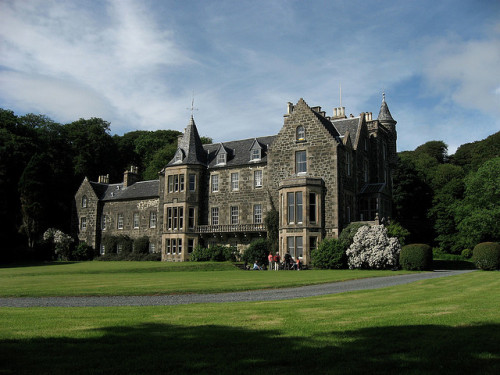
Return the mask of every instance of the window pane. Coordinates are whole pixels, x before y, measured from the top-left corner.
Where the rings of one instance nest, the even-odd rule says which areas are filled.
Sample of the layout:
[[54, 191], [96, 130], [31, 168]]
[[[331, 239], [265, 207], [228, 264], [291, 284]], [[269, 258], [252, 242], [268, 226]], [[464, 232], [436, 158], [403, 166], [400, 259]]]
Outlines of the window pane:
[[295, 193], [296, 203], [296, 222], [298, 223], [302, 223], [303, 221], [303, 209], [302, 192], [297, 192]]
[[139, 213], [134, 213], [133, 216], [133, 223], [134, 229], [140, 228], [139, 227]]
[[258, 205], [254, 205], [254, 223], [257, 224], [261, 224], [262, 222], [262, 205], [260, 204], [256, 204]]
[[185, 177], [184, 175], [180, 175], [179, 177], [180, 183], [180, 191], [184, 191], [184, 187]]
[[217, 192], [219, 189], [219, 182], [218, 175], [212, 175], [212, 192]]
[[231, 216], [230, 221], [232, 225], [238, 224], [239, 220], [239, 210], [237, 206], [232, 206], [231, 209]]
[[288, 211], [288, 223], [294, 223], [295, 221], [295, 202], [294, 198], [295, 196], [293, 192], [289, 193], [287, 193]]
[[189, 174], [189, 190], [191, 191], [195, 191], [195, 187], [196, 175], [194, 174]]
[[263, 183], [262, 182], [262, 170], [256, 170], [254, 173], [254, 179], [255, 187], [262, 187]]
[[213, 207], [211, 210], [211, 213], [212, 225], [218, 225], [219, 223], [219, 212], [217, 207]]
[[231, 173], [231, 186], [232, 190], [238, 190], [239, 188], [239, 173]]
[[294, 237], [287, 237], [287, 250], [290, 255], [295, 258], [295, 250], [294, 241]]
[[307, 171], [306, 162], [306, 151], [299, 151], [297, 152], [296, 153], [296, 173], [303, 173]]
[[314, 193], [310, 193], [309, 196], [309, 218], [310, 222], [316, 222], [316, 194]]
[[303, 257], [303, 237], [299, 236], [297, 237], [295, 237], [296, 247], [296, 256], [299, 257]]
[[188, 216], [188, 226], [190, 229], [194, 228], [195, 224], [195, 208], [193, 207], [189, 207]]

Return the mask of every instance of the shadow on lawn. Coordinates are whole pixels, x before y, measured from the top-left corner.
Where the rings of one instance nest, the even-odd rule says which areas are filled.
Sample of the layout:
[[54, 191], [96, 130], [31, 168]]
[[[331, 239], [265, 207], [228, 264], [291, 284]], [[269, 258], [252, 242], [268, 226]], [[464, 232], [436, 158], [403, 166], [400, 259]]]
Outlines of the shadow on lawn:
[[26, 340], [0, 340], [0, 374], [167, 374], [269, 374], [301, 373], [330, 374], [399, 374], [403, 373], [432, 374], [500, 374], [500, 325], [485, 325], [458, 327], [437, 326], [413, 326], [369, 328], [352, 331], [328, 332], [313, 338], [283, 337], [276, 330], [252, 330], [221, 326], [188, 327], [158, 324], [146, 324], [133, 327], [110, 327], [102, 330], [103, 337], [97, 338], [57, 338]]

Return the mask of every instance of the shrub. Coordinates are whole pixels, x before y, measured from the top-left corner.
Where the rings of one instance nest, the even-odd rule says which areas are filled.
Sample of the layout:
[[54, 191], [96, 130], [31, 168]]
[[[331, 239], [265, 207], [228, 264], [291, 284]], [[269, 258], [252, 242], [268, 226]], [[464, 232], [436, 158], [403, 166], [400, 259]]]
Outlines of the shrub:
[[398, 238], [399, 242], [401, 246], [404, 246], [407, 239], [410, 234], [410, 232], [399, 224], [399, 223], [393, 220], [392, 220], [388, 226], [386, 226], [387, 232], [389, 237], [393, 237]]
[[104, 235], [102, 239], [102, 245], [104, 245], [106, 255], [112, 254], [116, 254], [117, 250], [117, 246], [118, 240], [116, 236], [108, 235]]
[[161, 261], [161, 253], [154, 253], [142, 254], [131, 252], [133, 253], [122, 253], [118, 254], [114, 253], [109, 254], [105, 254], [95, 259], [101, 261]]
[[148, 254], [149, 252], [149, 238], [146, 236], [142, 236], [144, 237], [136, 238], [133, 242], [133, 251], [134, 253], [143, 254]]
[[259, 265], [268, 265], [268, 255], [270, 251], [270, 245], [267, 240], [262, 238], [263, 239], [254, 240], [244, 252], [242, 256], [242, 260], [246, 262], [251, 264], [255, 261], [257, 261]]
[[129, 236], [125, 235], [120, 235], [118, 236], [117, 237], [117, 247], [121, 247], [121, 253], [131, 253], [132, 251], [133, 245], [133, 241]]
[[473, 260], [477, 268], [484, 270], [495, 270], [500, 268], [500, 244], [495, 242], [486, 242], [478, 244], [474, 247], [473, 252]]
[[74, 241], [72, 237], [55, 228], [48, 228], [42, 236], [45, 242], [53, 244], [56, 257], [60, 260], [71, 260], [72, 252], [72, 244]]
[[216, 261], [220, 262], [227, 261], [236, 261], [236, 255], [237, 251], [235, 247], [218, 245], [215, 245], [208, 248], [204, 248], [200, 246], [196, 247], [191, 254], [190, 259], [193, 261]]
[[432, 269], [432, 265], [433, 257], [432, 249], [429, 245], [423, 244], [412, 244], [404, 246], [401, 250], [399, 260], [400, 264], [404, 270], [428, 270]]
[[325, 269], [339, 269], [346, 268], [347, 264], [346, 250], [349, 244], [336, 239], [325, 239], [319, 244], [318, 248], [312, 251], [311, 256], [312, 260], [312, 264], [314, 268]]
[[343, 229], [339, 237], [340, 241], [345, 243], [349, 246], [353, 243], [353, 239], [358, 230], [362, 227], [368, 225], [362, 223], [356, 222], [352, 222], [354, 223], [350, 223], [347, 227]]
[[467, 248], [467, 249], [462, 250], [461, 255], [462, 257], [466, 259], [470, 259], [473, 255], [473, 250]]
[[72, 254], [71, 259], [79, 261], [84, 260], [92, 260], [94, 256], [94, 249], [90, 246], [88, 245], [84, 242], [80, 242], [73, 251]]
[[349, 268], [378, 269], [387, 269], [398, 267], [399, 254], [401, 247], [397, 238], [389, 238], [387, 234], [387, 229], [382, 225], [375, 225], [373, 226], [364, 226], [359, 229], [353, 238], [353, 242], [346, 252], [348, 259], [348, 264]]

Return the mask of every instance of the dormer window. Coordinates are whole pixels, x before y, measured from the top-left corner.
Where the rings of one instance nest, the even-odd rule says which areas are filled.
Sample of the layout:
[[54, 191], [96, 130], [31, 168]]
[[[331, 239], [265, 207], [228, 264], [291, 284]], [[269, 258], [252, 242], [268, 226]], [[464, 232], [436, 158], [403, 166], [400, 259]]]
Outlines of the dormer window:
[[256, 160], [260, 160], [261, 158], [261, 150], [259, 149], [252, 149], [251, 152], [251, 159], [252, 161]]
[[304, 141], [305, 139], [305, 130], [303, 126], [298, 126], [296, 129], [296, 140], [299, 141]]
[[226, 164], [227, 158], [227, 154], [223, 152], [222, 152], [217, 155], [217, 164]]
[[182, 162], [183, 158], [183, 153], [181, 149], [178, 149], [174, 157], [174, 163]]

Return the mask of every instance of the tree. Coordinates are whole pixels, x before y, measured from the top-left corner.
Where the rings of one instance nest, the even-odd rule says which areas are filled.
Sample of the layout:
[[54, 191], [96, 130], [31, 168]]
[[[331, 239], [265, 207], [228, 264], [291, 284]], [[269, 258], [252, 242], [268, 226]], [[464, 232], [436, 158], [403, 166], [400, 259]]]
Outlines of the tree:
[[500, 240], [500, 198], [500, 156], [486, 162], [475, 172], [470, 173], [465, 180], [465, 192], [464, 199], [455, 205], [455, 217], [461, 240], [464, 248], [471, 248], [475, 245], [481, 242], [496, 241]]
[[268, 235], [268, 239], [270, 248], [269, 251], [273, 253], [273, 254], [278, 251], [279, 229], [279, 214], [277, 210], [272, 206], [271, 210], [267, 212], [265, 219], [265, 224], [267, 231]]
[[348, 244], [345, 242], [335, 239], [324, 239], [319, 245], [317, 249], [313, 250], [311, 255], [312, 259], [312, 264], [314, 268], [325, 269], [339, 269], [346, 268], [347, 262], [346, 251]]

